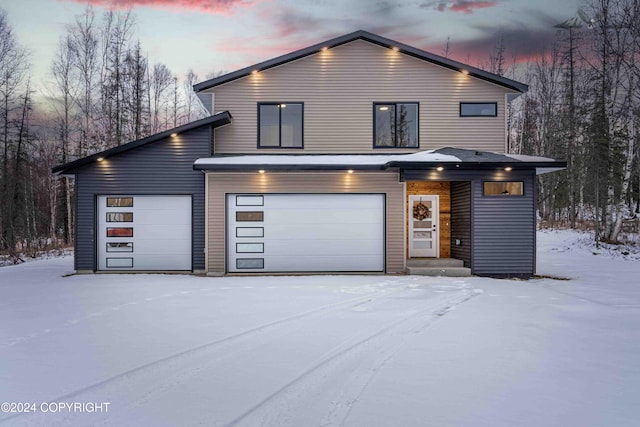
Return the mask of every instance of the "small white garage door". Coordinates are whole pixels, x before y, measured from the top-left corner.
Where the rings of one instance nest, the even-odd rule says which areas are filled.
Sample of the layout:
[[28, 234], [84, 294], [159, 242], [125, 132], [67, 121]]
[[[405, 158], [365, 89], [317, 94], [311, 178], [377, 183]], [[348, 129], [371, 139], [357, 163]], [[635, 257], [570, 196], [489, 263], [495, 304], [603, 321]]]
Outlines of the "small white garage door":
[[121, 270], [162, 271], [180, 271], [192, 269], [191, 243], [192, 227], [192, 206], [191, 196], [121, 196], [100, 196], [97, 201], [98, 229], [97, 249], [98, 257], [98, 270], [107, 271]]
[[383, 194], [228, 194], [227, 199], [227, 270], [232, 272], [384, 272], [384, 210], [385, 200]]

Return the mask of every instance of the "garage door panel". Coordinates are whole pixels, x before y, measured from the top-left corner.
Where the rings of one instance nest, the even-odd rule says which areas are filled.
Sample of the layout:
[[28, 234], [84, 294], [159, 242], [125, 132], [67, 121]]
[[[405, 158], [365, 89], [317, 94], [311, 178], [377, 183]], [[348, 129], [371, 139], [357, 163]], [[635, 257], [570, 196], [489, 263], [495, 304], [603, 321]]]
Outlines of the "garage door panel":
[[[227, 195], [227, 223], [228, 229], [227, 258], [229, 271], [260, 272], [384, 271], [384, 195], [378, 194], [262, 194], [263, 206], [237, 206], [237, 196], [242, 200], [249, 195]], [[236, 212], [263, 212], [264, 221], [236, 221]], [[247, 237], [246, 227], [262, 230]]]
[[290, 223], [287, 225], [283, 224], [273, 225], [265, 230], [265, 237], [271, 239], [275, 237], [296, 239], [303, 235], [308, 239], [316, 240], [317, 239], [339, 239], [348, 235], [351, 240], [370, 239], [380, 240], [383, 236], [383, 224], [372, 223], [379, 226], [380, 230], [372, 233], [371, 227], [354, 227], [353, 224], [335, 224], [331, 227], [321, 227], [316, 225], [310, 226], [307, 224], [296, 224]]
[[[111, 270], [188, 271], [192, 269], [192, 227], [191, 196], [100, 196], [97, 201], [98, 233], [98, 270]], [[132, 197], [133, 207], [108, 207], [106, 201], [107, 197]], [[107, 213], [119, 213], [128, 212], [133, 214], [133, 222], [107, 222]], [[133, 230], [133, 237], [107, 237], [106, 228], [124, 228]]]
[[[378, 270], [383, 270], [383, 263], [379, 256], [361, 256], [353, 257], [331, 256], [321, 257], [313, 256], [305, 260], [303, 256], [300, 261], [306, 264], [314, 264], [316, 272], [342, 272], [365, 271], [372, 271], [372, 266], [377, 266]], [[291, 262], [291, 257], [271, 257], [265, 260], [265, 270], [277, 272], [295, 272], [299, 271]]]

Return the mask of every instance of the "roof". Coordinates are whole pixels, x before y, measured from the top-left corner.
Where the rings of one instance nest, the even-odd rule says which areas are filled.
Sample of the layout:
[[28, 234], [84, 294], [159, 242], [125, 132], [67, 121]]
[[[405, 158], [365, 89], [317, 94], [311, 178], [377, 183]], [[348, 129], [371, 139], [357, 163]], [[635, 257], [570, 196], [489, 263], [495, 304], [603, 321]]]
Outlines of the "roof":
[[195, 170], [210, 171], [244, 171], [267, 170], [271, 171], [304, 170], [383, 170], [391, 168], [412, 169], [427, 169], [442, 166], [442, 167], [453, 166], [458, 169], [490, 169], [498, 167], [510, 167], [522, 169], [536, 169], [538, 173], [544, 173], [562, 169], [566, 167], [566, 162], [558, 161], [544, 157], [513, 155], [445, 147], [437, 150], [429, 150], [406, 154], [365, 154], [331, 155], [320, 154], [314, 155], [255, 155], [219, 156], [197, 159], [193, 166]]
[[169, 137], [173, 134], [179, 134], [205, 126], [210, 126], [219, 127], [231, 123], [232, 117], [228, 111], [224, 111], [202, 119], [140, 139], [81, 158], [52, 168], [52, 172], [58, 174], [66, 174], [71, 173], [76, 169], [87, 164], [110, 157], [163, 139]]
[[502, 86], [520, 93], [525, 93], [528, 89], [527, 85], [441, 56], [362, 30], [354, 32], [319, 43], [260, 63], [193, 85], [195, 92], [200, 92], [246, 76], [255, 71], [262, 71], [318, 53], [322, 48], [333, 48], [357, 40], [364, 40], [388, 48], [396, 48], [402, 53], [423, 60], [460, 72], [464, 71], [474, 77]]

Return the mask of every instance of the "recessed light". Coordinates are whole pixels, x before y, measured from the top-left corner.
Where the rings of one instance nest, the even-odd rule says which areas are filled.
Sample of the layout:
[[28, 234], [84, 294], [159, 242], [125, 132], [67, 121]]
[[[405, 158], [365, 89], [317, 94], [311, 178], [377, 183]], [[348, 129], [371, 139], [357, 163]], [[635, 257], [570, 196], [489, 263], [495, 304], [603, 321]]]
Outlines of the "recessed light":
[[258, 173], [263, 174], [265, 173], [265, 170], [259, 170]]
[[347, 171], [348, 174], [353, 174], [354, 172], [354, 171], [350, 169], [350, 170]]
[[438, 170], [439, 172], [444, 170], [445, 169], [441, 166], [440, 166], [436, 168], [437, 172]]
[[279, 107], [282, 108], [286, 108], [286, 104], [279, 104]]
[[98, 163], [99, 162], [101, 162], [105, 159], [102, 157], [101, 157], [97, 158]]
[[398, 47], [394, 46], [393, 48], [392, 46], [392, 50], [396, 52], [398, 52], [400, 49]]
[[504, 168], [504, 170], [508, 172], [512, 171], [512, 167], [508, 167], [510, 166]]
[[251, 73], [253, 74], [257, 74], [258, 72], [258, 71], [256, 68], [254, 71], [253, 69]]
[[379, 106], [379, 111], [388, 111], [389, 109], [389, 107], [387, 106], [381, 106], [380, 108]]
[[170, 136], [173, 138], [177, 137], [178, 134], [176, 133], [172, 133]]
[[326, 46], [325, 46], [321, 48], [321, 51], [327, 51], [329, 48]]
[[469, 71], [464, 69], [460, 71], [462, 72], [461, 73], [464, 75], [468, 75], [469, 73]]

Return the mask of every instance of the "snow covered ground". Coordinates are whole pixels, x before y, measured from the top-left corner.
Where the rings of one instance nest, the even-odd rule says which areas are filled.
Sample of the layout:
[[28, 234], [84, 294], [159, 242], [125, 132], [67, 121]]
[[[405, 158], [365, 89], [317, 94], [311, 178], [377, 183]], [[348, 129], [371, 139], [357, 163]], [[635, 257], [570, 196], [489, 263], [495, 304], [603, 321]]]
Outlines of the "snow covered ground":
[[[112, 275], [64, 276], [72, 271], [71, 257], [0, 268], [0, 402], [27, 404], [36, 412], [21, 415], [1, 409], [0, 425], [69, 426], [101, 425], [124, 426], [495, 426], [637, 426], [640, 422], [640, 263], [637, 258], [594, 252], [581, 235], [566, 231], [539, 233], [538, 273], [572, 280], [499, 280], [483, 278], [435, 278], [404, 276], [334, 276], [209, 278], [174, 275]], [[83, 404], [70, 411], [58, 402]], [[99, 411], [86, 404], [108, 402]]]

